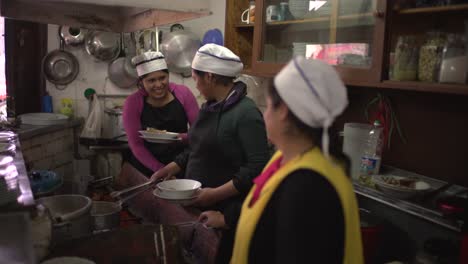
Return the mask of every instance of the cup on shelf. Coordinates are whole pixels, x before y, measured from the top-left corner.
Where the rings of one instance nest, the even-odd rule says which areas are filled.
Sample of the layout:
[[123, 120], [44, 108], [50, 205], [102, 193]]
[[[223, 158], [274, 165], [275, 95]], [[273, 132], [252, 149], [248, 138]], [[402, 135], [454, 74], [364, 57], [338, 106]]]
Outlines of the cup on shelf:
[[271, 22], [280, 20], [279, 19], [279, 9], [277, 5], [269, 5], [266, 10], [266, 22]]
[[244, 23], [251, 24], [249, 23], [254, 23], [255, 15], [255, 3], [254, 1], [250, 1], [250, 3], [249, 8], [248, 8], [242, 12], [241, 17], [241, 21]]

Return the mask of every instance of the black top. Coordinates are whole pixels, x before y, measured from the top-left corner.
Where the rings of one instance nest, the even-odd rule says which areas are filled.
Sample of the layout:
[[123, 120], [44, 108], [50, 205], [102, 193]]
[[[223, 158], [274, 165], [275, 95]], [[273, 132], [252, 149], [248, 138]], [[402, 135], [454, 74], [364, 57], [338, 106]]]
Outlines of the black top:
[[[161, 107], [155, 107], [151, 105], [146, 101], [147, 97], [144, 97], [144, 104], [141, 116], [140, 118], [142, 130], [146, 130], [149, 127], [161, 130], [165, 130], [178, 133], [186, 133], [188, 130], [188, 119], [182, 105], [174, 95], [174, 99], [167, 104]], [[174, 160], [176, 156], [180, 154], [184, 149], [184, 145], [179, 142], [167, 144], [152, 143], [150, 142], [144, 141], [144, 145], [153, 155], [157, 160], [164, 164], [168, 164]], [[150, 176], [153, 172], [138, 161], [132, 153], [128, 159], [131, 164], [146, 176]]]
[[313, 171], [302, 169], [294, 172], [283, 181], [273, 195], [266, 207], [256, 227], [251, 243], [249, 253], [249, 263], [324, 263], [331, 264], [343, 262], [344, 250], [344, 217], [340, 200], [335, 189], [326, 178]]

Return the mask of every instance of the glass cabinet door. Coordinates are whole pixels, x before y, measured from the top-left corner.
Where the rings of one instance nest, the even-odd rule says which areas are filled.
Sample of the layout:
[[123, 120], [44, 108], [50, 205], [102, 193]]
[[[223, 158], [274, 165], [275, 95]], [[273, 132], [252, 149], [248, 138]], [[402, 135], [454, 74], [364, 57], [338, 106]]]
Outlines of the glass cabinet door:
[[[332, 65], [344, 66], [359, 69], [369, 69], [373, 67], [373, 56], [376, 32], [376, 22], [379, 18], [375, 14], [379, 0], [335, 0], [319, 1], [291, 0], [287, 1], [271, 0], [265, 0], [261, 2], [263, 11], [261, 25], [261, 34], [258, 52], [256, 59], [258, 63], [271, 64], [284, 64], [294, 56], [302, 55], [307, 58], [320, 59]], [[385, 38], [382, 33], [381, 39]], [[383, 41], [379, 45], [383, 46]]]

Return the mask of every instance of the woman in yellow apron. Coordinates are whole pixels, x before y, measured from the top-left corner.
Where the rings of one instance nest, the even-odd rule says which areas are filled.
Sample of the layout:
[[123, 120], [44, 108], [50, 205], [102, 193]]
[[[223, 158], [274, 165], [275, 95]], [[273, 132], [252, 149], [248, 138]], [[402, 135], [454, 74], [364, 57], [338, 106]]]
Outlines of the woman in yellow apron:
[[339, 155], [329, 144], [328, 130], [336, 117], [342, 113], [348, 104], [346, 89], [333, 67], [319, 61], [296, 57], [274, 79], [274, 84], [269, 90], [267, 98], [267, 108], [264, 115], [268, 136], [278, 149], [260, 176], [254, 180], [255, 184], [243, 204], [235, 238], [235, 244], [231, 263], [338, 263], [359, 264], [363, 263], [358, 207], [351, 183], [342, 165], [337, 162]]

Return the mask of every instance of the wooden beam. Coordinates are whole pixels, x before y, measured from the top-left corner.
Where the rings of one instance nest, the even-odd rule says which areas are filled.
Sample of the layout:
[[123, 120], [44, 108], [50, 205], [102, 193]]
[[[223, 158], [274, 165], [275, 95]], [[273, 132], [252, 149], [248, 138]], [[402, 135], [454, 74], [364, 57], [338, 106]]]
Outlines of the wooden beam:
[[143, 12], [131, 15], [127, 12], [133, 12], [125, 9], [122, 14], [125, 19], [123, 25], [121, 29], [122, 32], [132, 32], [143, 29], [150, 28], [157, 26], [176, 23], [189, 20], [198, 18], [209, 15], [209, 12], [204, 13], [184, 12], [179, 12], [163, 10], [154, 9], [146, 10]]
[[197, 9], [197, 12], [187, 12], [155, 9], [115, 6], [107, 6], [99, 4], [77, 3], [68, 1], [20, 0], [0, 0], [0, 15], [8, 18], [47, 24], [65, 25], [105, 31], [122, 32], [130, 32], [162, 25], [175, 23], [198, 18], [209, 15], [210, 11]]

